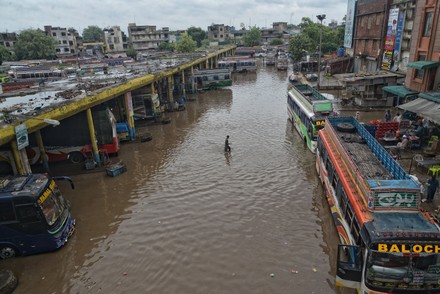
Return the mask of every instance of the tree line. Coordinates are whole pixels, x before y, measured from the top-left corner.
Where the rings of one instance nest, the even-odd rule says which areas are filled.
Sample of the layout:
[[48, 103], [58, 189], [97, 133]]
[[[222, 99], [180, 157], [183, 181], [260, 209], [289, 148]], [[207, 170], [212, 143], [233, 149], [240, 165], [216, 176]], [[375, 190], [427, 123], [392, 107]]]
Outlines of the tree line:
[[[344, 28], [333, 29], [327, 26], [322, 26], [318, 23], [314, 23], [310, 18], [303, 18], [299, 26], [301, 32], [290, 38], [289, 45], [289, 52], [292, 59], [298, 61], [308, 54], [312, 54], [318, 51], [320, 30], [322, 30], [322, 52], [325, 53], [335, 52], [339, 46], [343, 43], [344, 33]], [[4, 61], [19, 60], [48, 59], [52, 59], [56, 58], [56, 40], [39, 29], [28, 29], [23, 31], [18, 35], [16, 44], [14, 46], [15, 55], [11, 54], [6, 47], [0, 45], [0, 64]], [[198, 48], [208, 47], [210, 42], [205, 31], [197, 27], [189, 27], [185, 33], [181, 34], [179, 40], [175, 43], [164, 42], [160, 44], [158, 49], [185, 53], [194, 51]], [[261, 45], [261, 32], [259, 28], [255, 26], [249, 28], [243, 36], [240, 44], [248, 47], [258, 46]], [[96, 25], [91, 25], [84, 29], [82, 34], [84, 42], [104, 42], [104, 31]], [[130, 48], [126, 51], [128, 56], [135, 58], [137, 54], [135, 48]], [[273, 39], [269, 45], [279, 45], [283, 44], [283, 40], [279, 39]], [[226, 37], [225, 43], [234, 43], [230, 38]]]

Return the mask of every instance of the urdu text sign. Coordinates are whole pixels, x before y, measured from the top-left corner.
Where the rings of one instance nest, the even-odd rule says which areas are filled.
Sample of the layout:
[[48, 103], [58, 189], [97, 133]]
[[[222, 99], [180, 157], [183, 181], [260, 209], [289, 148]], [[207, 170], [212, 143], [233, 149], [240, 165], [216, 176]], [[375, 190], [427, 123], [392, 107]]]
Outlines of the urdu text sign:
[[17, 144], [17, 149], [20, 150], [21, 150], [29, 145], [28, 134], [28, 132], [25, 124], [21, 124], [17, 126], [16, 125], [15, 129]]

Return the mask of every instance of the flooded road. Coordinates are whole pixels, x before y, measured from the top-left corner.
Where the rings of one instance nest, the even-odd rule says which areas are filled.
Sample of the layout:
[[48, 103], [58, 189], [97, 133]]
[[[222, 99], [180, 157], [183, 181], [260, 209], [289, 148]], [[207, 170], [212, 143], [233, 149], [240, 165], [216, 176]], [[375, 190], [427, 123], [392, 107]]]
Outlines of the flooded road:
[[[16, 293], [279, 293], [341, 293], [335, 288], [334, 273], [337, 235], [314, 168], [314, 158], [287, 119], [286, 105], [287, 73], [260, 65], [258, 72], [236, 75], [231, 88], [197, 94], [185, 111], [165, 114], [171, 118], [171, 124], [145, 126], [154, 138], [149, 142], [123, 145], [119, 156], [127, 164], [128, 172], [112, 179], [101, 172], [74, 176], [76, 190], [70, 190], [68, 184], [60, 183], [64, 195], [71, 203], [73, 215], [77, 222], [77, 231], [63, 248], [56, 252], [2, 261], [2, 268], [12, 270], [20, 280]], [[223, 150], [226, 135], [230, 136], [232, 152], [227, 156]]]

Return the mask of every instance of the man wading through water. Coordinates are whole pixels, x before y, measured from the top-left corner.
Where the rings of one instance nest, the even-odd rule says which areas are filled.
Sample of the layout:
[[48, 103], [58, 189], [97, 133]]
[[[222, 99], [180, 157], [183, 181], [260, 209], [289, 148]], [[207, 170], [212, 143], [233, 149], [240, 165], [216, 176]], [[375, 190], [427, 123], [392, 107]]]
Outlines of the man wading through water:
[[229, 152], [231, 151], [231, 147], [229, 145], [229, 136], [228, 134], [225, 140], [225, 145], [224, 150], [225, 152]]

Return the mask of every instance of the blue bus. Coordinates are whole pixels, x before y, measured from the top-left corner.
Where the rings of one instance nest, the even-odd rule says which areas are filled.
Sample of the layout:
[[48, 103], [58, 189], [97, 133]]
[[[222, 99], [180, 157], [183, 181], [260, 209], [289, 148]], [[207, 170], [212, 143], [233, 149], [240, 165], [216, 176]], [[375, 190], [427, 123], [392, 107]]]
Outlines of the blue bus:
[[71, 215], [69, 202], [63, 198], [55, 180], [68, 180], [73, 190], [74, 185], [71, 179], [67, 177], [52, 177], [46, 174], [30, 174], [32, 175], [14, 176], [8, 176], [0, 177], [0, 258], [3, 259], [51, 251], [55, 250], [64, 245], [75, 230], [75, 221]]

